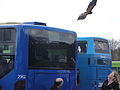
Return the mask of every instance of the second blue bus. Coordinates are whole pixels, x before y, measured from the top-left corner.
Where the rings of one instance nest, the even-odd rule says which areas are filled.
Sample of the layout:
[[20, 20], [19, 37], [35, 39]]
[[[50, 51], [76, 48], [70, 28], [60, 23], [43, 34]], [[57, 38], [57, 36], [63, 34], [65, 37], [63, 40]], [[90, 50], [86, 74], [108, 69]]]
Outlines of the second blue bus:
[[106, 80], [108, 75], [111, 71], [111, 57], [109, 43], [107, 39], [96, 37], [82, 37], [84, 38], [79, 38], [77, 39], [78, 43], [78, 60], [77, 64], [78, 72], [78, 78], [79, 82], [78, 86], [78, 90], [100, 90], [100, 86], [101, 87], [103, 82], [105, 81], [103, 80]]

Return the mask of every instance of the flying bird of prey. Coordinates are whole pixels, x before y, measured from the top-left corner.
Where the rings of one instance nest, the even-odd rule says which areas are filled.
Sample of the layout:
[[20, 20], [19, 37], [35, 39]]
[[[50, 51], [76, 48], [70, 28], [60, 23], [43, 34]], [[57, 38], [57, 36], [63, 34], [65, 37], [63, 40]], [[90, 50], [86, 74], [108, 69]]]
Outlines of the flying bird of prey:
[[86, 10], [86, 12], [82, 13], [78, 18], [77, 20], [82, 20], [86, 18], [86, 16], [93, 13], [92, 11], [95, 6], [96, 6], [97, 0], [92, 0], [89, 4]]

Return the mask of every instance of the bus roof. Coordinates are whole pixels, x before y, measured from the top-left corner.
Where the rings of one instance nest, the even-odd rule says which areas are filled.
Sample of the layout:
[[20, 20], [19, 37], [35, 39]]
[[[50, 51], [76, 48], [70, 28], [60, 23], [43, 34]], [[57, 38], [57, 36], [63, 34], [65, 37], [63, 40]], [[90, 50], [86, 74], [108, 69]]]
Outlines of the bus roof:
[[0, 23], [0, 28], [7, 28], [12, 27], [13, 28], [18, 26], [31, 27], [29, 28], [34, 27], [38, 27], [43, 28], [47, 30], [56, 31], [64, 32], [75, 33], [76, 35], [76, 32], [70, 30], [58, 28], [54, 27], [50, 27], [45, 24], [47, 23], [37, 22], [25, 22], [21, 23], [17, 22], [9, 22], [5, 23]]
[[107, 39], [100, 37], [79, 37], [77, 38], [78, 42], [80, 40], [85, 40], [94, 39], [98, 39], [107, 40]]
[[120, 61], [112, 61], [112, 67], [120, 67]]

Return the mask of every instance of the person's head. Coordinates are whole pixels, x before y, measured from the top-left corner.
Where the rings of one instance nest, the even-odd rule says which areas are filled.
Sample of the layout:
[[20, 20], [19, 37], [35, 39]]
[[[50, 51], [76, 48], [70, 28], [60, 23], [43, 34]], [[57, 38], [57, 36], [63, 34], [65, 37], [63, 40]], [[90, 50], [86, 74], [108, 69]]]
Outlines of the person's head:
[[118, 83], [120, 82], [120, 78], [119, 74], [115, 71], [111, 72], [108, 76], [108, 80], [112, 80]]
[[63, 84], [63, 79], [61, 78], [56, 78], [55, 82], [53, 83], [57, 86], [62, 86]]

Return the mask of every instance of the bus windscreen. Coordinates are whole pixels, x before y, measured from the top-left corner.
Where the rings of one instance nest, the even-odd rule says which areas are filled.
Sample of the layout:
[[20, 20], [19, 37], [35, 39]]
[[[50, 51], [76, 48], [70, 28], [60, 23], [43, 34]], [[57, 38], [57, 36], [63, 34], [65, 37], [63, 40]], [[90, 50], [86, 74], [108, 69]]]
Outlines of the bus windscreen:
[[14, 28], [0, 28], [0, 78], [1, 78], [7, 74], [7, 73], [13, 69], [14, 62], [15, 52], [16, 38], [16, 32]]
[[95, 39], [94, 42], [95, 52], [98, 53], [109, 53], [109, 45], [107, 40]]
[[75, 67], [75, 43], [76, 37], [74, 33], [62, 32], [52, 31], [44, 30], [30, 29], [29, 32], [29, 68], [36, 68], [53, 69], [74, 69]]

